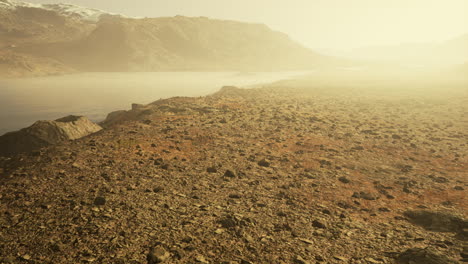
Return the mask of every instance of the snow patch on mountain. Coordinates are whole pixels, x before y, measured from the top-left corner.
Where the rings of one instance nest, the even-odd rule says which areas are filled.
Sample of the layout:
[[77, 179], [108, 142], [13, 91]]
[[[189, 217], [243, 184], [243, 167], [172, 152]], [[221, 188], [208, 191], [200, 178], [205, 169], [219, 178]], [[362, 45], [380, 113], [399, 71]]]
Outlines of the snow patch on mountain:
[[102, 15], [115, 15], [122, 16], [122, 15], [111, 13], [96, 9], [88, 8], [83, 7], [71, 4], [36, 4], [18, 1], [12, 0], [0, 0], [0, 9], [15, 9], [19, 7], [41, 8], [44, 9], [54, 11], [64, 16], [73, 17], [75, 18], [93, 22], [97, 22]]

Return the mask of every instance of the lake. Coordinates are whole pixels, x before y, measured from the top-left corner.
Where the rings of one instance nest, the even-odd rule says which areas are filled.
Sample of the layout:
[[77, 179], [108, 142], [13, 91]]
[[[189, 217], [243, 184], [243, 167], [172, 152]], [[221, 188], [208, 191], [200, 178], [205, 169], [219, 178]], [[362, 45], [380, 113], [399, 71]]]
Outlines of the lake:
[[0, 79], [0, 135], [29, 126], [38, 120], [53, 120], [68, 115], [84, 115], [96, 122], [101, 121], [112, 111], [129, 109], [132, 103], [147, 104], [162, 98], [167, 98], [175, 96], [204, 96], [215, 92], [225, 85], [231, 85], [245, 87], [286, 79], [306, 74], [306, 72], [257, 72], [253, 73], [223, 72], [152, 72], [150, 73], [88, 73], [48, 77], [17, 79]]

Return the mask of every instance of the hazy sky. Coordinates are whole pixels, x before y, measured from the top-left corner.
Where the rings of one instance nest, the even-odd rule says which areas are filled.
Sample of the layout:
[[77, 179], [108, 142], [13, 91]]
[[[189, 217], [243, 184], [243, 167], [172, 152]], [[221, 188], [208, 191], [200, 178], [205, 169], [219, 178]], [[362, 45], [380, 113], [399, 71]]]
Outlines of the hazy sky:
[[35, 3], [49, 3], [66, 2], [130, 16], [149, 17], [182, 15], [191, 16], [203, 16], [244, 21], [265, 23], [272, 28], [287, 33], [294, 39], [311, 48], [342, 49], [373, 45], [397, 44], [404, 42], [415, 42], [440, 41], [468, 33], [468, 0], [28, 0]]

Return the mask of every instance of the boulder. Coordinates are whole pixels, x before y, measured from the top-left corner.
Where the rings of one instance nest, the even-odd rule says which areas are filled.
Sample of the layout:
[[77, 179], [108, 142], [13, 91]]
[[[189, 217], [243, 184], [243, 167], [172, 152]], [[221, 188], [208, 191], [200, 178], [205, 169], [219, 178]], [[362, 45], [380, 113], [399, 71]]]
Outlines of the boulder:
[[458, 233], [465, 228], [468, 228], [468, 222], [461, 217], [447, 212], [440, 212], [421, 210], [409, 210], [404, 213], [404, 216], [413, 224], [421, 226], [427, 230], [431, 231], [440, 232], [454, 232]]
[[457, 262], [449, 259], [446, 256], [440, 255], [433, 251], [429, 249], [412, 248], [400, 254], [397, 259], [397, 264], [456, 264]]
[[82, 116], [73, 116], [69, 116], [52, 121], [37, 121], [32, 126], [13, 132], [8, 133], [0, 137], [0, 155], [7, 156], [25, 152], [29, 152], [49, 145], [52, 145], [69, 140], [75, 140], [99, 131], [103, 128], [94, 123], [87, 118]]

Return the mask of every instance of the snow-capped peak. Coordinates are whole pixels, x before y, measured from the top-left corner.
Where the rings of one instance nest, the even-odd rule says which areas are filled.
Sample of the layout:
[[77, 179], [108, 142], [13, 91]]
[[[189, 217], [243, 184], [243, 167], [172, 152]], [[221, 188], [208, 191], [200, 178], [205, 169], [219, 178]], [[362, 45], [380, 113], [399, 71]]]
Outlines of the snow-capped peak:
[[24, 2], [13, 0], [0, 0], [0, 8], [7, 9], [15, 9], [18, 7], [25, 7], [40, 8], [48, 10], [54, 11], [64, 16], [73, 17], [84, 20], [93, 22], [97, 22], [101, 15], [105, 14], [112, 15], [118, 15], [115, 14], [96, 9], [88, 8], [75, 5], [71, 4], [36, 4]]

